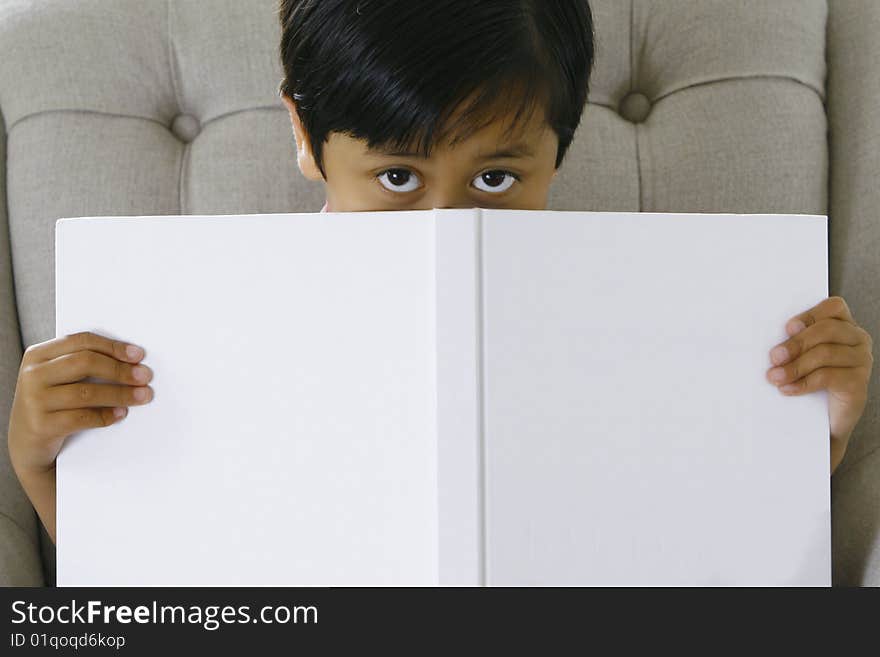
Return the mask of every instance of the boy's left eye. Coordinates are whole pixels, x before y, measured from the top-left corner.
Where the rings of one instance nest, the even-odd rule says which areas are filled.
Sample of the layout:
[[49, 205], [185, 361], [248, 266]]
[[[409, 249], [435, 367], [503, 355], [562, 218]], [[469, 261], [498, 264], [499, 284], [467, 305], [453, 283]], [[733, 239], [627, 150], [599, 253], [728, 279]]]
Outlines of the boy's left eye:
[[482, 191], [492, 193], [500, 193], [508, 190], [518, 179], [516, 175], [508, 171], [500, 170], [491, 170], [483, 173], [476, 177], [473, 182], [475, 187]]

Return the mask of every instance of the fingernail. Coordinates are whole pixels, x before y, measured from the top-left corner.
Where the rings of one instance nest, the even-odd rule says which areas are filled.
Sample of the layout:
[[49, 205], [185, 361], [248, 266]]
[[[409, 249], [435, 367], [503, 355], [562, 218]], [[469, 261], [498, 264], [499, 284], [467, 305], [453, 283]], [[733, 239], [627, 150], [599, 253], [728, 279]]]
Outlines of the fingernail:
[[780, 364], [784, 362], [788, 359], [788, 353], [785, 347], [780, 345], [771, 350], [770, 354], [772, 362], [775, 364]]
[[773, 381], [781, 381], [785, 378], [785, 374], [783, 368], [775, 368], [770, 370], [769, 374], [769, 378]]
[[142, 381], [146, 381], [148, 373], [147, 368], [143, 366], [139, 365], [134, 367], [132, 371], [133, 375], [137, 380]]
[[806, 328], [805, 324], [800, 320], [796, 320], [791, 323], [792, 329], [792, 336], [798, 333]]
[[126, 352], [129, 357], [135, 359], [143, 356], [143, 349], [139, 347], [132, 345], [128, 345], [126, 348]]
[[785, 384], [787, 385], [779, 386], [781, 387], [779, 389], [783, 392], [787, 393], [794, 392], [798, 389], [796, 384]]
[[126, 413], [126, 409], [118, 407], [116, 407], [113, 412], [114, 412], [114, 417], [119, 418], [123, 417]]

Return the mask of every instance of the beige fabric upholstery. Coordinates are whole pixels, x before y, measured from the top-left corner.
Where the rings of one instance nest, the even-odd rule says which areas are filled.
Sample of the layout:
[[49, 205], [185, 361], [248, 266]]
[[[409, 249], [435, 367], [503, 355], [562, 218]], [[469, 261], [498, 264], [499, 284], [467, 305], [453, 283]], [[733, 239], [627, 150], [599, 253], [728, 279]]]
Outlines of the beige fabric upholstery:
[[[289, 121], [275, 93], [282, 73], [276, 55], [279, 36], [275, 0], [6, 0], [0, 6], [0, 433], [4, 434], [23, 348], [54, 337], [53, 227], [57, 218], [69, 216], [319, 211], [324, 200], [321, 185], [304, 181], [296, 169]], [[591, 0], [596, 22], [596, 66], [584, 120], [551, 193], [552, 209], [630, 211], [830, 214], [831, 224], [831, 293], [845, 296], [858, 321], [880, 338], [880, 185], [880, 73], [880, 3], [857, 0]], [[846, 458], [833, 479], [834, 581], [840, 584], [880, 584], [880, 452], [880, 416], [875, 373], [871, 399]], [[6, 449], [0, 451], [0, 583], [38, 585], [54, 581], [54, 551], [10, 468]], [[161, 266], [161, 253], [146, 254], [153, 266]]]

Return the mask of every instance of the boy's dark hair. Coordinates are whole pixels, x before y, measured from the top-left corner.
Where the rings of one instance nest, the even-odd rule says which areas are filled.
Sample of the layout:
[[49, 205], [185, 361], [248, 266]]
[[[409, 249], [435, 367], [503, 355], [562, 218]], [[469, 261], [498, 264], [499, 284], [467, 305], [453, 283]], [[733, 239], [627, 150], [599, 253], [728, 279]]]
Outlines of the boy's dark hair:
[[[402, 150], [410, 147], [429, 157], [432, 144], [443, 138], [455, 143], [516, 107], [511, 129], [536, 106], [544, 107], [546, 120], [560, 138], [555, 167], [560, 165], [580, 120], [586, 100], [594, 55], [593, 19], [587, 0], [280, 0], [279, 14], [282, 30], [280, 52], [284, 75], [279, 91], [296, 101], [298, 114], [310, 139], [316, 162], [323, 176], [323, 144], [332, 131], [367, 140], [370, 148], [384, 146]], [[458, 119], [450, 123], [452, 112], [468, 98]]]

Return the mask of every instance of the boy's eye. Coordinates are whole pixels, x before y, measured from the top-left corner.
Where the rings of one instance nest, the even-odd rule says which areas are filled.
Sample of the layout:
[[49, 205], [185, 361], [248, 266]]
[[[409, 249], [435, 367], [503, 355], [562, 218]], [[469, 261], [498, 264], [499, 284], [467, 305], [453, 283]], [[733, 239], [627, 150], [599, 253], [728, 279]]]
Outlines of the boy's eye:
[[518, 179], [516, 175], [510, 172], [502, 170], [494, 170], [482, 173], [474, 179], [474, 186], [479, 190], [491, 193], [500, 193], [509, 189]]
[[[421, 187], [421, 182], [418, 176], [408, 169], [395, 168], [384, 171], [377, 176], [380, 183], [389, 191], [403, 193], [415, 191]], [[493, 170], [482, 173], [473, 180], [473, 186], [482, 191], [497, 194], [507, 191], [519, 178], [516, 174], [503, 170]]]
[[381, 184], [387, 189], [393, 192], [410, 192], [418, 189], [421, 185], [418, 177], [411, 171], [404, 169], [390, 169], [383, 172], [377, 176]]

